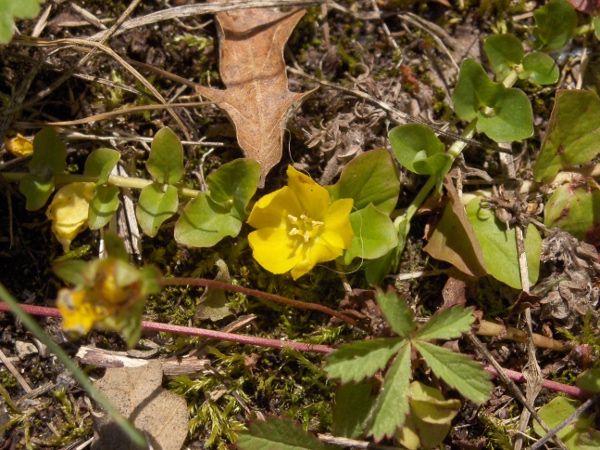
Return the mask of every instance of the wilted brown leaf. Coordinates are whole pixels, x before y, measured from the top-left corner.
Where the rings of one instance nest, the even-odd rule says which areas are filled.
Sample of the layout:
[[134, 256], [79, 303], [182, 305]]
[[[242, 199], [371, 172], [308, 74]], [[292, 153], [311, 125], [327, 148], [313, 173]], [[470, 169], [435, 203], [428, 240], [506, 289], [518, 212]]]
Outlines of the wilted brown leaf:
[[[135, 427], [147, 436], [154, 450], [180, 450], [187, 434], [189, 420], [187, 410], [187, 404], [183, 398], [171, 392], [164, 390], [161, 386], [163, 373], [161, 363], [156, 361], [142, 367], [132, 368], [130, 367], [107, 369], [104, 377], [96, 382], [96, 387], [100, 389], [119, 411], [132, 422]], [[92, 450], [130, 450], [137, 448], [129, 440], [110, 416], [105, 415], [94, 418], [96, 437], [92, 445]]]
[[481, 277], [487, 274], [486, 268], [479, 242], [467, 217], [465, 209], [449, 176], [445, 177], [444, 184], [450, 200], [444, 211], [442, 218], [429, 238], [429, 243], [422, 249], [433, 257], [451, 263], [460, 271], [470, 276]]
[[296, 93], [289, 91], [286, 69], [283, 53], [284, 47], [291, 33], [305, 11], [296, 9], [289, 12], [280, 12], [265, 8], [256, 8], [220, 12], [216, 14], [219, 32], [220, 52], [220, 75], [227, 89], [221, 90], [197, 85], [196, 90], [207, 99], [217, 102], [226, 112], [235, 126], [238, 143], [246, 157], [256, 159], [262, 165], [261, 187], [269, 170], [280, 161], [282, 153], [283, 133], [289, 115], [305, 96], [312, 92]]

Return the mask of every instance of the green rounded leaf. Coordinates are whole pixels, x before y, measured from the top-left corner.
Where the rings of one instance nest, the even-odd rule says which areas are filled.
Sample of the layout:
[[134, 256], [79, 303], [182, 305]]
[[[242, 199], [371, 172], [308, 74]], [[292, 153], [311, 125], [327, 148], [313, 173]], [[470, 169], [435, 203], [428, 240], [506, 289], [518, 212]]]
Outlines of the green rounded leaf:
[[156, 235], [160, 226], [163, 222], [171, 217], [177, 212], [178, 204], [178, 191], [174, 186], [161, 184], [155, 182], [143, 188], [136, 209], [137, 217], [141, 228], [148, 236], [152, 237]]
[[78, 260], [67, 260], [59, 263], [53, 266], [53, 272], [65, 282], [82, 286], [87, 284], [88, 282], [83, 273], [87, 265], [86, 261]]
[[[121, 238], [115, 233], [111, 231], [107, 231], [104, 235], [104, 239], [106, 251], [109, 257], [115, 258], [129, 264], [130, 256]], [[142, 268], [140, 275], [142, 275], [146, 287], [156, 284], [155, 280], [156, 278], [156, 271], [151, 267], [151, 273], [154, 281], [148, 279], [148, 274], [143, 270], [147, 268]], [[148, 289], [153, 293], [157, 292], [161, 289], [152, 287]]]
[[366, 152], [351, 161], [343, 170], [338, 183], [327, 188], [333, 200], [344, 198], [352, 198], [356, 209], [362, 209], [371, 203], [381, 211], [389, 215], [395, 208], [398, 198], [400, 187], [397, 169], [388, 151], [385, 148]]
[[207, 177], [206, 182], [209, 188], [209, 194], [212, 201], [224, 208], [230, 210], [233, 216], [242, 221], [246, 220], [248, 213], [246, 209], [250, 200], [257, 190], [261, 172], [261, 167], [257, 160], [240, 158], [228, 163], [222, 166]]
[[180, 140], [170, 128], [166, 127], [158, 131], [152, 142], [150, 154], [149, 158], [146, 164], [148, 172], [160, 183], [175, 184], [182, 178], [184, 170], [183, 161], [183, 147]]
[[354, 231], [354, 236], [349, 247], [342, 256], [344, 265], [350, 264], [355, 257], [360, 257], [366, 259], [373, 259], [381, 257], [397, 246], [398, 242], [398, 236], [392, 221], [387, 214], [381, 211], [371, 204], [366, 207], [358, 211], [354, 211], [350, 216], [350, 220]]
[[519, 78], [524, 79], [528, 79], [530, 82], [542, 85], [547, 85], [556, 83], [558, 80], [560, 75], [560, 71], [555, 61], [549, 56], [544, 53], [536, 52], [532, 52], [525, 56], [522, 63], [523, 68], [523, 72], [519, 74]]
[[556, 175], [560, 169], [588, 163], [600, 152], [600, 140], [598, 136], [600, 129], [600, 100], [596, 94], [590, 91], [576, 90], [562, 90], [557, 91], [555, 103], [540, 153], [534, 166], [534, 177], [536, 181], [546, 181]]
[[90, 154], [86, 160], [84, 172], [88, 175], [94, 177], [99, 177], [97, 184], [101, 184], [106, 183], [111, 172], [120, 159], [120, 153], [111, 149], [104, 148], [102, 149], [97, 149]]
[[477, 130], [484, 133], [491, 139], [497, 142], [510, 142], [525, 139], [533, 135], [533, 113], [530, 101], [525, 93], [518, 89], [510, 88], [512, 89], [506, 89], [501, 97], [493, 106], [494, 113], [489, 115], [481, 111], [478, 112]]
[[497, 142], [507, 142], [524, 139], [533, 135], [533, 114], [531, 105], [525, 93], [517, 89], [504, 87], [501, 83], [493, 83], [478, 62], [468, 59], [463, 62], [460, 70], [459, 77], [455, 90], [452, 96], [456, 113], [461, 119], [470, 121], [477, 118], [477, 130], [484, 133], [493, 140]]
[[575, 10], [568, 0], [552, 0], [544, 6], [534, 11], [534, 19], [537, 25], [532, 31], [532, 33], [536, 40], [536, 48], [547, 50], [557, 50], [567, 45], [575, 33], [577, 25], [577, 15]]
[[559, 187], [552, 195], [545, 208], [544, 215], [544, 224], [548, 227], [558, 226], [561, 229], [570, 233], [579, 239], [595, 245], [600, 244], [600, 191], [592, 186], [580, 186], [567, 184]]
[[504, 80], [515, 66], [522, 62], [524, 55], [523, 45], [520, 40], [510, 33], [503, 35], [497, 35], [491, 36], [485, 39], [484, 46], [487, 55], [498, 81]]
[[447, 163], [435, 158], [446, 156], [450, 159], [450, 165], [452, 162], [449, 155], [444, 155], [445, 147], [432, 130], [423, 125], [417, 124], [409, 124], [393, 128], [388, 134], [393, 152], [400, 164], [412, 172], [421, 175], [431, 175], [443, 170]]
[[51, 195], [54, 189], [54, 176], [46, 177], [41, 177], [38, 175], [31, 173], [27, 173], [20, 182], [20, 191], [26, 198], [26, 209], [29, 211], [34, 211], [43, 207]]
[[234, 237], [238, 235], [241, 229], [242, 222], [231, 214], [229, 210], [211, 200], [207, 192], [202, 192], [195, 199], [188, 203], [185, 209], [176, 223], [174, 235], [175, 239], [178, 243], [193, 247], [211, 247], [215, 245], [225, 237], [228, 236]]
[[8, 43], [11, 39], [13, 34], [14, 20], [16, 18], [20, 19], [25, 18], [33, 18], [39, 14], [41, 0], [4, 0], [0, 2], [0, 44]]
[[55, 130], [51, 128], [46, 128], [37, 133], [33, 142], [33, 155], [29, 165], [30, 173], [38, 176], [40, 180], [46, 179], [57, 174], [63, 173], [66, 168], [66, 146], [57, 136]]
[[[541, 407], [538, 411], [539, 416], [546, 424], [551, 429], [555, 427], [569, 416], [574, 413], [581, 404], [580, 401], [563, 397], [556, 397], [548, 403]], [[584, 434], [589, 428], [593, 428], [594, 424], [593, 418], [584, 413], [571, 422], [570, 424], [558, 431], [557, 435], [565, 444], [570, 449], [577, 449], [586, 448], [578, 446], [578, 439], [580, 434]], [[535, 420], [533, 426], [534, 432], [540, 436], [545, 436], [546, 432]], [[597, 446], [589, 448], [599, 448]], [[594, 443], [598, 445], [598, 441]]]
[[118, 197], [119, 189], [115, 186], [110, 186], [98, 185], [89, 206], [88, 219], [88, 224], [90, 229], [93, 230], [99, 229], [105, 226], [110, 220], [113, 215], [117, 210], [119, 205], [119, 201]]
[[[479, 207], [481, 198], [477, 197], [466, 206], [467, 215], [479, 242], [488, 273], [498, 280], [516, 289], [522, 289], [516, 239], [516, 233], [513, 227], [506, 231], [506, 224], [497, 219], [493, 211]], [[539, 273], [542, 240], [535, 226], [529, 224], [524, 241], [528, 267], [530, 285], [534, 285], [538, 279]]]
[[499, 100], [506, 88], [500, 83], [495, 83], [491, 81], [479, 63], [471, 59], [466, 59], [461, 66], [457, 83], [454, 91], [452, 97], [456, 114], [463, 120], [470, 121], [477, 118], [479, 110], [485, 107], [493, 107]]
[[596, 38], [600, 40], [600, 17], [594, 17], [592, 20], [592, 24], [594, 29]]

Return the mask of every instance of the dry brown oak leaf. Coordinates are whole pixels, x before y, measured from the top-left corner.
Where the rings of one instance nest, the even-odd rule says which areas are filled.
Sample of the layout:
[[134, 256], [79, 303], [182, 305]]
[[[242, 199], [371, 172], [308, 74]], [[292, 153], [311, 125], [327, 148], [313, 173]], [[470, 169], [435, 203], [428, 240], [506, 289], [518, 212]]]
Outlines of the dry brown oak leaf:
[[290, 92], [283, 53], [285, 44], [297, 23], [306, 11], [298, 8], [288, 12], [280, 12], [266, 8], [250, 8], [216, 13], [220, 46], [220, 75], [226, 87], [225, 91], [197, 85], [196, 89], [200, 95], [217, 103], [228, 115], [236, 130], [237, 140], [245, 156], [257, 160], [261, 165], [261, 175], [260, 186], [264, 186], [264, 181], [267, 174], [280, 160], [282, 155], [283, 135], [287, 120], [292, 112], [311, 91], [303, 93]]

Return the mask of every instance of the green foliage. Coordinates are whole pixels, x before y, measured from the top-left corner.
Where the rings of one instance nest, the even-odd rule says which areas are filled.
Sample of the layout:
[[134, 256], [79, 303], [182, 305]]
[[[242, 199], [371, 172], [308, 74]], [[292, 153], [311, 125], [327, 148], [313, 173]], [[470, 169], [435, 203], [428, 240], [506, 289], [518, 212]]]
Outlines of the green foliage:
[[600, 142], [597, 138], [597, 134], [600, 128], [600, 100], [594, 92], [579, 90], [558, 90], [556, 96], [555, 104], [550, 119], [548, 127], [541, 149], [534, 166], [534, 177], [536, 181], [547, 181], [557, 174], [561, 169], [565, 169], [590, 162], [600, 151]]
[[180, 140], [174, 132], [166, 126], [157, 132], [152, 142], [150, 155], [146, 165], [148, 171], [159, 183], [176, 184], [182, 178], [184, 169], [183, 162], [183, 147]]
[[435, 175], [436, 179], [436, 186], [440, 189], [444, 177], [449, 171], [453, 162], [453, 158], [449, 155], [445, 153], [445, 146], [437, 137], [431, 129], [423, 125], [417, 124], [409, 124], [392, 129], [388, 135], [394, 154], [402, 166], [414, 173], [421, 175]]
[[[482, 251], [487, 271], [493, 277], [516, 289], [521, 289], [522, 285], [521, 281], [515, 228], [506, 229], [506, 224], [497, 219], [493, 211], [489, 209], [481, 208], [480, 203], [482, 199], [478, 197], [469, 202], [466, 208], [468, 218], [476, 235]], [[536, 227], [530, 223], [526, 231], [524, 239], [525, 251], [527, 258], [530, 285], [534, 285], [537, 281], [539, 274], [542, 240]]]
[[88, 221], [88, 225], [91, 230], [99, 229], [107, 225], [114, 214], [117, 210], [119, 205], [119, 201], [118, 197], [119, 191], [118, 187], [114, 186], [98, 185], [89, 206]]
[[[581, 414], [568, 425], [559, 431], [557, 435], [566, 445], [570, 450], [589, 449], [600, 448], [600, 431], [596, 430], [594, 425], [594, 417], [586, 414]], [[537, 411], [540, 417], [551, 430], [573, 413], [581, 406], [581, 402], [563, 397], [556, 397]], [[533, 430], [542, 438], [546, 433], [537, 422], [533, 422]]]
[[240, 232], [243, 220], [247, 218], [247, 205], [256, 191], [260, 175], [260, 164], [250, 159], [238, 159], [222, 166], [213, 173], [207, 177], [207, 185], [212, 189], [208, 192], [202, 192], [192, 201], [188, 204], [175, 225], [175, 241], [189, 246], [200, 247], [211, 247], [227, 236], [235, 237]]
[[[325, 368], [330, 377], [341, 378], [342, 382], [360, 381], [377, 373], [391, 360], [393, 361], [385, 376], [380, 392], [372, 407], [368, 421], [364, 430], [367, 435], [373, 435], [376, 441], [392, 435], [404, 424], [409, 410], [408, 398], [405, 393], [408, 388], [411, 375], [410, 352], [412, 347], [418, 350], [433, 373], [455, 388], [463, 395], [475, 402], [481, 403], [488, 400], [492, 385], [489, 381], [490, 377], [479, 364], [462, 355], [426, 342], [425, 339], [438, 338], [455, 338], [469, 330], [474, 320], [471, 309], [460, 307], [447, 309], [430, 319], [430, 324], [420, 329], [412, 321], [412, 315], [404, 300], [390, 292], [385, 294], [379, 289], [376, 296], [386, 318], [392, 326], [402, 337], [359, 342], [343, 346], [328, 356]], [[346, 430], [356, 436], [358, 424], [365, 424], [364, 411], [357, 411], [355, 416], [349, 412], [340, 416], [346, 422], [335, 425], [341, 430]], [[366, 396], [366, 388], [363, 386], [360, 392], [362, 396]]]
[[120, 160], [120, 153], [114, 150], [105, 148], [94, 150], [86, 159], [84, 171], [87, 175], [99, 178], [96, 182], [99, 185], [106, 183], [110, 174], [110, 173]]
[[349, 265], [355, 257], [359, 257], [367, 259], [375, 259], [384, 255], [389, 251], [397, 246], [398, 242], [397, 234], [392, 222], [387, 214], [376, 208], [372, 203], [359, 211], [355, 211], [350, 215], [350, 219], [354, 233], [351, 244], [342, 257], [343, 264]]
[[560, 73], [558, 66], [551, 57], [543, 53], [537, 52], [533, 52], [525, 55], [521, 42], [513, 35], [508, 34], [506, 35], [494, 35], [489, 37], [485, 40], [484, 47], [498, 81], [503, 81], [510, 75], [512, 71], [515, 71], [520, 79], [527, 79], [533, 83], [543, 85], [557, 83]]
[[376, 398], [373, 394], [374, 388], [374, 384], [372, 380], [364, 380], [356, 384], [349, 383], [339, 386], [336, 396], [333, 412], [334, 419], [332, 433], [337, 436], [341, 436], [352, 439], [356, 439], [360, 437], [368, 422], [370, 414], [375, 402]]
[[434, 448], [440, 446], [450, 429], [452, 419], [458, 414], [462, 403], [456, 399], [446, 400], [438, 390], [416, 381], [410, 384], [409, 404], [410, 413], [406, 420], [405, 424], [395, 435], [401, 444], [410, 450], [416, 450], [420, 448]]
[[491, 139], [497, 142], [508, 142], [525, 139], [533, 135], [533, 115], [530, 103], [525, 93], [518, 89], [505, 87], [502, 83], [495, 83], [491, 81], [479, 63], [467, 58], [460, 67], [459, 78], [452, 96], [456, 113], [461, 119], [469, 121], [477, 119], [477, 130], [485, 134]]
[[575, 10], [568, 0], [552, 0], [544, 6], [534, 11], [534, 18], [537, 26], [531, 31], [536, 40], [535, 44], [538, 49], [549, 50], [557, 50], [567, 45], [574, 35], [577, 24], [577, 15]]
[[595, 182], [581, 183], [565, 184], [556, 189], [546, 204], [544, 212], [544, 224], [549, 228], [556, 226], [570, 233], [582, 241], [590, 242], [595, 244], [599, 242], [600, 236], [600, 188]]
[[266, 421], [255, 421], [251, 423], [247, 432], [240, 432], [238, 441], [236, 443], [237, 447], [242, 450], [321, 450], [328, 448], [313, 436], [308, 434], [299, 426], [287, 420], [275, 418], [270, 418]]
[[136, 212], [139, 224], [142, 229], [148, 236], [153, 237], [157, 234], [159, 228], [164, 221], [176, 214], [179, 203], [178, 194], [176, 187], [155, 182], [142, 189], [136, 209]]
[[39, 14], [41, 4], [43, 0], [0, 0], [0, 44], [8, 43], [11, 39], [13, 34], [14, 19], [33, 18]]
[[39, 209], [45, 204], [52, 193], [54, 189], [54, 179], [55, 175], [63, 173], [66, 168], [66, 146], [57, 136], [55, 130], [51, 128], [47, 128], [42, 130], [35, 136], [33, 144], [34, 152], [31, 160], [29, 164], [29, 172], [23, 179], [20, 184], [20, 191], [26, 198], [26, 209], [32, 211]]
[[576, 381], [576, 385], [581, 388], [596, 393], [600, 392], [600, 368], [595, 368], [593, 369], [589, 369], [578, 375]]
[[360, 210], [371, 204], [381, 211], [389, 215], [396, 206], [400, 187], [397, 172], [387, 149], [380, 149], [366, 152], [353, 160], [345, 166], [338, 183], [327, 188], [333, 200], [344, 198], [353, 198], [355, 209]]

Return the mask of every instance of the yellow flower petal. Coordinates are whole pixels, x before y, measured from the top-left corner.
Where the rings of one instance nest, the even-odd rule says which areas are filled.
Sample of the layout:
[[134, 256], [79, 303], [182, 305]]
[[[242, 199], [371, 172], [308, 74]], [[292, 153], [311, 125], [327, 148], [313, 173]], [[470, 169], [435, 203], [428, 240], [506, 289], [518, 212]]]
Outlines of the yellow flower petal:
[[17, 134], [17, 136], [12, 138], [5, 138], [4, 141], [6, 147], [14, 156], [19, 157], [23, 157], [32, 153], [33, 153], [33, 143], [29, 140], [21, 135], [22, 134]]
[[307, 176], [288, 166], [289, 186], [265, 196], [256, 203], [247, 222], [258, 230], [249, 234], [249, 241], [255, 259], [266, 269], [276, 274], [291, 272], [292, 277], [296, 279], [310, 271], [316, 264], [332, 260], [342, 255], [344, 250], [349, 247], [354, 234], [350, 221], [350, 214], [353, 204], [353, 199], [341, 199], [332, 203], [326, 189], [320, 186]]
[[60, 311], [63, 318], [62, 329], [66, 332], [71, 332], [79, 334], [86, 334], [91, 330], [94, 324], [99, 318], [92, 303], [87, 300], [85, 291], [75, 291], [63, 288], [58, 292], [57, 301], [57, 306]]
[[285, 187], [270, 194], [265, 195], [255, 204], [247, 221], [253, 228], [277, 228], [281, 227], [289, 214], [296, 216], [302, 215], [302, 210], [295, 195], [289, 187]]
[[309, 217], [315, 220], [322, 220], [329, 206], [330, 202], [329, 194], [326, 189], [317, 184], [314, 180], [298, 171], [291, 166], [288, 166], [287, 172], [289, 179], [288, 185], [295, 195], [303, 212]]
[[289, 239], [289, 236], [286, 230], [282, 228], [263, 228], [249, 234], [248, 238], [250, 246], [253, 250], [253, 256], [262, 267], [275, 274], [281, 274], [290, 271], [298, 262], [302, 256], [300, 252], [294, 251], [294, 241]]
[[89, 204], [93, 196], [96, 187], [94, 183], [82, 183], [79, 182], [66, 185], [57, 192], [47, 210], [46, 215], [52, 222], [52, 230], [58, 240], [63, 246], [64, 251], [68, 252], [72, 241], [79, 233], [87, 228], [87, 223], [89, 208]]
[[341, 199], [336, 201], [329, 207], [324, 220], [324, 231], [320, 238], [327, 241], [331, 245], [345, 249], [349, 247], [354, 234], [352, 226], [349, 219], [353, 204], [353, 199]]

